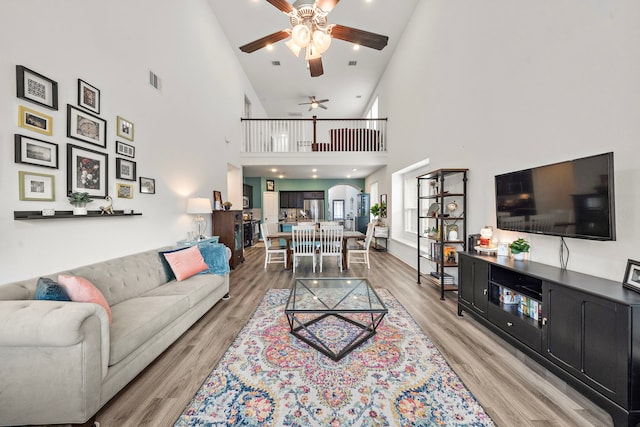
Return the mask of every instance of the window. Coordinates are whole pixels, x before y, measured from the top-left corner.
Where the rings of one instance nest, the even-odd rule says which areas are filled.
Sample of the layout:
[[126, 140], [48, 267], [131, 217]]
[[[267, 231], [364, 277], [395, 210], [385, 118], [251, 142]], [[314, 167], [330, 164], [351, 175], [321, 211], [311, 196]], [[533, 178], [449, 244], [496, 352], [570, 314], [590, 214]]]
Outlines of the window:
[[[393, 221], [391, 227], [392, 237], [404, 240], [414, 244], [418, 230], [417, 211], [418, 207], [417, 198], [417, 176], [426, 173], [430, 162], [428, 158], [411, 165], [392, 174], [392, 193], [394, 198], [393, 209], [393, 218], [401, 218], [401, 221]], [[397, 200], [395, 195], [401, 195], [400, 200]]]
[[[366, 115], [366, 119], [375, 119], [379, 118], [378, 103], [378, 97], [376, 97], [373, 102], [371, 107], [368, 111]], [[367, 123], [367, 127], [370, 128], [377, 129], [378, 125], [378, 124], [377, 120], [373, 120]]]

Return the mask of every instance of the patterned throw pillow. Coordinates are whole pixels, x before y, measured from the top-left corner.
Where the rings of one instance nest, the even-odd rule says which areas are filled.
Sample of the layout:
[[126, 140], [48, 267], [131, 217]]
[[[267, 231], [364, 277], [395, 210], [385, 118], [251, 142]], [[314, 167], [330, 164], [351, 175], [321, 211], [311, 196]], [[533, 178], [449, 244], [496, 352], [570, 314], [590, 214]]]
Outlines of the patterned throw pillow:
[[73, 302], [89, 302], [101, 305], [107, 312], [110, 324], [112, 321], [112, 317], [111, 310], [106, 300], [100, 290], [95, 285], [85, 278], [75, 276], [63, 275], [59, 275], [58, 280]]
[[193, 246], [184, 250], [163, 254], [170, 266], [178, 282], [181, 281], [201, 272], [208, 269], [208, 267], [203, 258], [198, 246]]
[[48, 278], [41, 277], [38, 280], [35, 296], [35, 300], [67, 301], [71, 301], [71, 300], [67, 293], [61, 285], [53, 280]]

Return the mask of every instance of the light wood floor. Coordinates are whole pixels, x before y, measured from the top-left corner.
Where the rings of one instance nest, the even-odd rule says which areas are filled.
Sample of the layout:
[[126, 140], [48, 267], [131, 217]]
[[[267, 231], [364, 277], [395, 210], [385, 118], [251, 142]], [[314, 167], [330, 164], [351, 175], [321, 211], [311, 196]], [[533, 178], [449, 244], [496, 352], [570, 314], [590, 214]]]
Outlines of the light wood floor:
[[[416, 271], [389, 254], [372, 251], [372, 267], [370, 271], [362, 264], [355, 265], [342, 275], [366, 277], [375, 288], [387, 288], [400, 301], [438, 348], [455, 371], [499, 426], [611, 426], [612, 422], [608, 414], [580, 394], [472, 319], [469, 315], [457, 316], [456, 293], [448, 293], [444, 302], [439, 299], [439, 290], [428, 284], [416, 285]], [[150, 426], [172, 426], [199, 387], [249, 318], [266, 290], [274, 288], [290, 288], [294, 274], [273, 263], [263, 270], [264, 247], [260, 244], [245, 251], [246, 261], [231, 272], [231, 300], [220, 302], [101, 410], [96, 417], [103, 427]], [[306, 277], [313, 276], [309, 260], [304, 260], [295, 275]], [[323, 276], [336, 276], [341, 274], [335, 264], [325, 265]]]

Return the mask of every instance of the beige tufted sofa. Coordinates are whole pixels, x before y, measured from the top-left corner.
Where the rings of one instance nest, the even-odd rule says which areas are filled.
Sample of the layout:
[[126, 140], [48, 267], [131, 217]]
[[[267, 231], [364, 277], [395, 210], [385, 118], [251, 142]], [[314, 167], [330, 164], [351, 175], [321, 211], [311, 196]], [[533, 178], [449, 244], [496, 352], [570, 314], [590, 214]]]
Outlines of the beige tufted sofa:
[[[229, 292], [229, 275], [200, 274], [180, 282], [168, 281], [158, 252], [170, 248], [161, 248], [69, 270], [61, 273], [85, 277], [100, 289], [110, 306], [113, 320], [110, 325], [104, 308], [94, 303], [34, 301], [37, 278], [0, 286], [0, 425], [83, 423], [90, 421], [97, 411], [177, 339], [196, 321]], [[45, 276], [56, 280], [58, 274]]]

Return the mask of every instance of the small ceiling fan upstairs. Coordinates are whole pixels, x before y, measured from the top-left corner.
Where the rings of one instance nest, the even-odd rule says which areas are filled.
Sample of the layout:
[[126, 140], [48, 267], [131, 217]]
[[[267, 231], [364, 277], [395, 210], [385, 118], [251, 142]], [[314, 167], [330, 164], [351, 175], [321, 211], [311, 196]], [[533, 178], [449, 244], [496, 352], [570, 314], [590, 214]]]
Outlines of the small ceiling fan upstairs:
[[308, 111], [312, 111], [314, 109], [318, 108], [327, 109], [327, 107], [323, 104], [330, 101], [329, 100], [329, 99], [316, 100], [314, 96], [309, 96], [309, 98], [310, 102], [302, 103], [298, 104], [301, 105], [309, 105], [309, 107]]
[[332, 38], [338, 39], [378, 50], [382, 50], [388, 43], [388, 36], [377, 34], [343, 25], [327, 23], [327, 15], [339, 2], [339, 0], [297, 0], [293, 5], [284, 0], [266, 0], [289, 17], [291, 28], [281, 30], [239, 47], [242, 52], [250, 53], [285, 39], [290, 38], [285, 44], [297, 58], [303, 49], [305, 49], [304, 59], [308, 61], [311, 77], [318, 77], [324, 73], [321, 56], [329, 48]]

